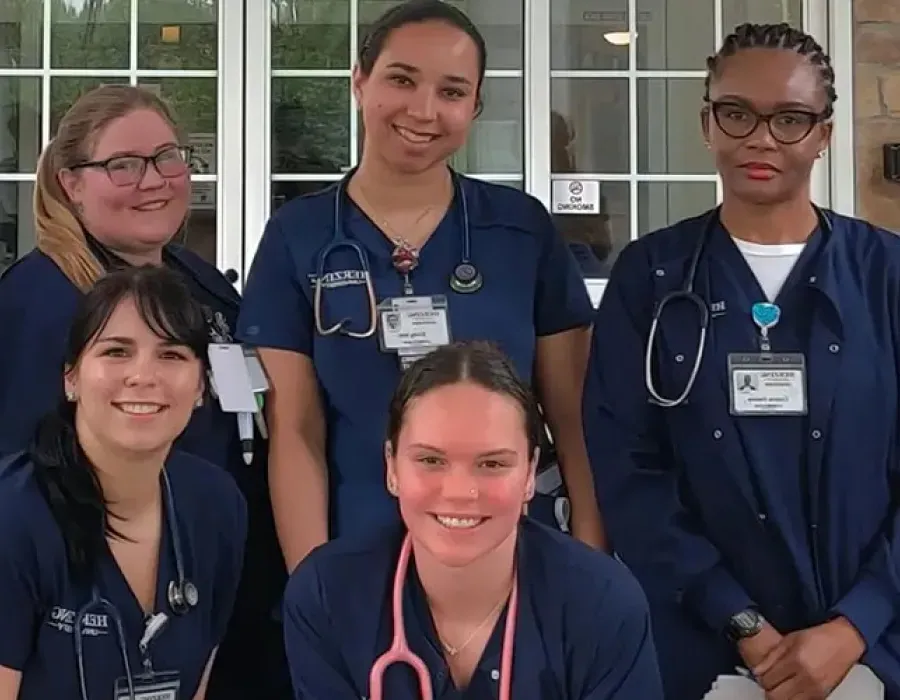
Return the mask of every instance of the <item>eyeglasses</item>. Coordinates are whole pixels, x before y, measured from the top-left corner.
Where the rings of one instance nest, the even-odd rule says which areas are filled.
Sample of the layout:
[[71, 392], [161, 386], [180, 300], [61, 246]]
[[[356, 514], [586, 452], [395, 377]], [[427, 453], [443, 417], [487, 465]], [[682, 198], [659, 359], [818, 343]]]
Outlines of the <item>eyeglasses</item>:
[[171, 179], [184, 175], [190, 169], [191, 148], [183, 146], [174, 146], [166, 148], [152, 156], [132, 155], [115, 156], [105, 160], [84, 162], [74, 166], [72, 170], [87, 168], [99, 168], [105, 170], [111, 182], [117, 186], [134, 186], [140, 183], [145, 176], [148, 165], [152, 163], [159, 175], [164, 178]]
[[797, 109], [781, 110], [767, 114], [761, 114], [745, 106], [732, 102], [711, 102], [711, 110], [718, 128], [731, 138], [740, 139], [747, 138], [756, 131], [762, 121], [766, 124], [769, 132], [776, 141], [784, 145], [792, 145], [804, 140], [818, 123], [825, 121], [830, 115], [828, 111], [818, 112]]

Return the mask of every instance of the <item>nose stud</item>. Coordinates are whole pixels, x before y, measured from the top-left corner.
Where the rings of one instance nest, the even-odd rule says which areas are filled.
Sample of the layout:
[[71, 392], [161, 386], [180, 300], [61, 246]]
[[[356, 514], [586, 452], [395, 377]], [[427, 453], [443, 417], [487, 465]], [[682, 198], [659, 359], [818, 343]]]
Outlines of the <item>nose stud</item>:
[[471, 490], [470, 488], [470, 494], [473, 498], [474, 497], [478, 495], [478, 491], [476, 488], [472, 488]]

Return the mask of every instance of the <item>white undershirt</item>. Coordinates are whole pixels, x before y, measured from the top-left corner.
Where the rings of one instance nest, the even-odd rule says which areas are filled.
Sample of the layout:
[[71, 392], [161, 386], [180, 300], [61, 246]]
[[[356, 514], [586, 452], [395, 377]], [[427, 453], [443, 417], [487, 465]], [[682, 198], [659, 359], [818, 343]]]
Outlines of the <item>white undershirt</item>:
[[762, 244], [733, 238], [736, 245], [754, 274], [769, 301], [774, 301], [804, 248], [806, 243], [774, 244]]

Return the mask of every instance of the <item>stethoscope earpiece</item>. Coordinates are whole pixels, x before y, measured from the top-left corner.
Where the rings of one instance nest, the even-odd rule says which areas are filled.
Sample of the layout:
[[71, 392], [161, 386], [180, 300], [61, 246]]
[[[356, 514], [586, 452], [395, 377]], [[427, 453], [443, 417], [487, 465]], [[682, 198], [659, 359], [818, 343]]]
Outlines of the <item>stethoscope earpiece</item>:
[[465, 294], [475, 293], [483, 287], [483, 278], [481, 274], [473, 264], [466, 262], [459, 264], [455, 267], [450, 279], [450, 286], [452, 290], [458, 293]]

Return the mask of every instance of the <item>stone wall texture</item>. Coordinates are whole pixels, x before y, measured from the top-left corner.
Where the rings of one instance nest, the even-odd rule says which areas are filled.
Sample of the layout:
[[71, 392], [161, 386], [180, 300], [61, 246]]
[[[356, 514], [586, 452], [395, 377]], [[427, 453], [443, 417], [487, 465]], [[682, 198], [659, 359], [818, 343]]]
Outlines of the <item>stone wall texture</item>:
[[[857, 210], [859, 216], [900, 233], [900, 183], [887, 182], [883, 176], [883, 143], [900, 143], [900, 0], [854, 0], [855, 48], [855, 119]], [[828, 0], [834, 2], [842, 2], [847, 0]]]

